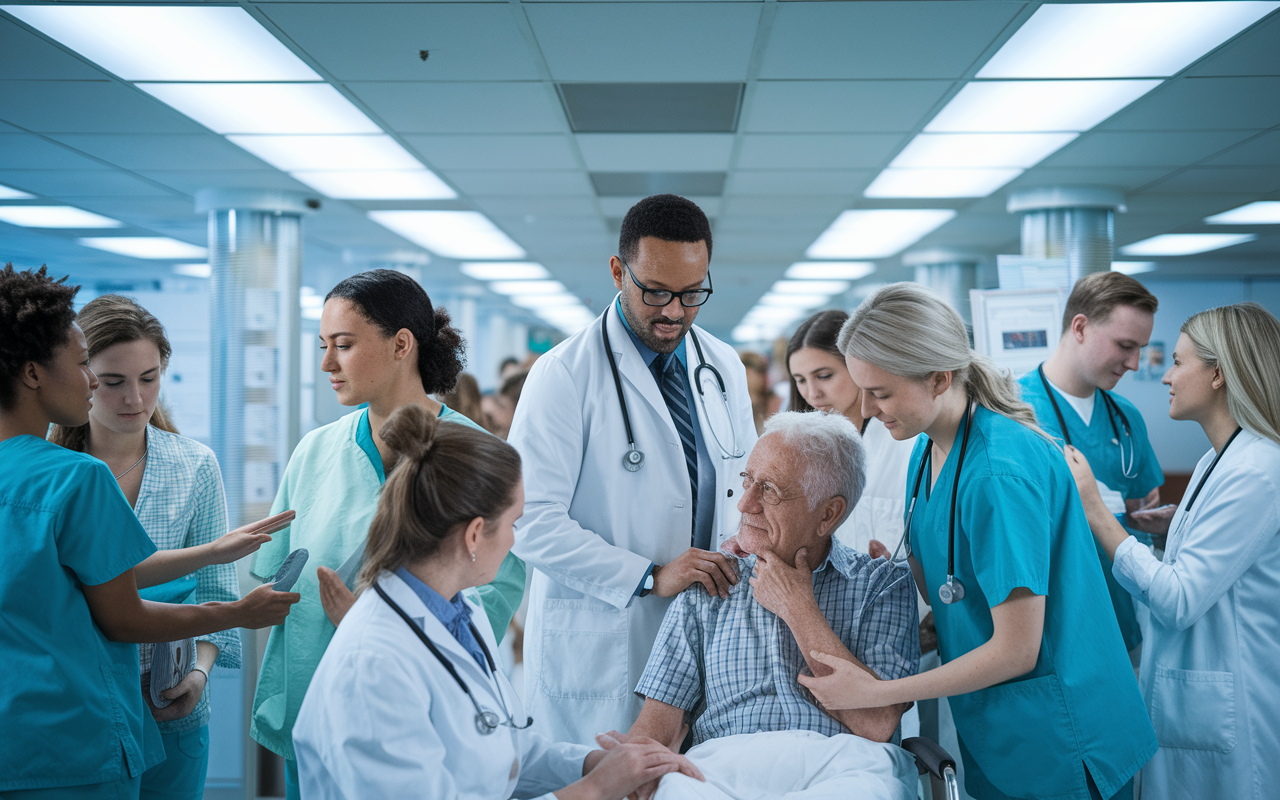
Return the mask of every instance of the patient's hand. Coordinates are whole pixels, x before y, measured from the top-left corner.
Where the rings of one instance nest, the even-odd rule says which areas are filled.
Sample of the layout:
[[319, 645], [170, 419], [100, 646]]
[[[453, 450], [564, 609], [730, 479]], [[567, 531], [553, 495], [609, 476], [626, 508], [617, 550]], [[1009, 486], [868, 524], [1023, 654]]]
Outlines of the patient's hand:
[[869, 541], [868, 553], [873, 559], [884, 558], [891, 558], [891, 553], [885, 544], [875, 539]]
[[769, 549], [758, 552], [754, 576], [750, 580], [754, 598], [765, 608], [774, 613], [790, 626], [799, 613], [812, 611], [817, 609], [812, 582], [812, 571], [808, 564], [808, 550], [802, 547], [795, 555], [795, 566], [789, 565]]
[[670, 758], [661, 760], [661, 771], [639, 784], [631, 783], [624, 792], [627, 796], [636, 800], [648, 800], [655, 794], [661, 779], [667, 773], [676, 771], [701, 781], [705, 781], [705, 777], [695, 765], [684, 756], [678, 754], [649, 737], [624, 735], [614, 731], [604, 734], [597, 734], [595, 739], [607, 756], [598, 761], [594, 768], [605, 767], [608, 756], [626, 748], [636, 748], [636, 756], [652, 762], [657, 747], [665, 749]]
[[720, 550], [738, 558], [744, 559], [749, 558], [750, 554], [743, 550], [738, 544], [736, 535], [726, 540], [721, 546]]

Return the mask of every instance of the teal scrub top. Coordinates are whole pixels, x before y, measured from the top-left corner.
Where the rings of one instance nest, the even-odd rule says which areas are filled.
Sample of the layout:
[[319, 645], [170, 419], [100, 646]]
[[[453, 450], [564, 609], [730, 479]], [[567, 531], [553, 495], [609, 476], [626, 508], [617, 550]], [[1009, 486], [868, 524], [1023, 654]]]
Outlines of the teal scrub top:
[[114, 782], [136, 778], [164, 757], [143, 745], [159, 741], [159, 733], [141, 698], [137, 645], [110, 642], [94, 623], [81, 586], [106, 584], [156, 551], [104, 462], [25, 434], [0, 441], [0, 625], [0, 661], [4, 671], [0, 693], [0, 792]]
[[[1059, 393], [1056, 398], [1072, 444], [1086, 456], [1097, 479], [1127, 499], [1141, 499], [1164, 482], [1163, 474], [1149, 439], [1141, 412], [1129, 401], [1116, 393], [1108, 393], [1128, 420], [1132, 439], [1125, 437], [1123, 421], [1108, 407], [1100, 390], [1096, 390], [1090, 424], [1086, 426], [1082, 418]], [[1119, 585], [1112, 573], [1112, 560], [1095, 540], [1095, 547], [1126, 648], [1132, 649], [1141, 643], [1142, 639], [1132, 596]], [[1052, 404], [1037, 371], [1031, 371], [1019, 380], [1023, 400], [1033, 406], [1041, 428], [1061, 442], [1065, 440]], [[1119, 429], [1124, 447], [1123, 453], [1115, 435]], [[1143, 541], [1149, 543], [1149, 536], [1131, 530]], [[1132, 477], [1126, 477], [1124, 466]]]
[[[910, 531], [912, 548], [922, 564], [944, 664], [986, 643], [993, 634], [991, 608], [1005, 601], [1014, 588], [1025, 587], [1046, 598], [1044, 630], [1037, 662], [1032, 672], [1005, 683], [948, 699], [965, 756], [966, 788], [975, 798], [1030, 797], [1088, 800], [1086, 765], [1103, 797], [1113, 797], [1156, 751], [1157, 743], [1111, 607], [1093, 541], [1074, 482], [1062, 455], [1051, 443], [1017, 422], [978, 406], [960, 480], [955, 531], [955, 575], [967, 590], [964, 599], [947, 606], [936, 598], [946, 575], [950, 503], [961, 439], [961, 429], [934, 486], [925, 472]], [[912, 455], [908, 480], [914, 480], [928, 441], [922, 436]]]

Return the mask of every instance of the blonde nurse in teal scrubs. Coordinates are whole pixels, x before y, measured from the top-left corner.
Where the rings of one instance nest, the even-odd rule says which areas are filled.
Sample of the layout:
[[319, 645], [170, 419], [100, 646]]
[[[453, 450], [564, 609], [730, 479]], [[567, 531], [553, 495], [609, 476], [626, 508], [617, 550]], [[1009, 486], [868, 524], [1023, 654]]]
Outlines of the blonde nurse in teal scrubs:
[[907, 485], [906, 542], [919, 590], [933, 607], [942, 666], [913, 676], [884, 682], [844, 661], [821, 656], [834, 669], [827, 676], [798, 678], [829, 709], [872, 707], [946, 696], [952, 710], [966, 770], [966, 789], [977, 799], [1042, 798], [1081, 800], [1131, 796], [1130, 780], [1156, 751], [1156, 740], [1122, 640], [1074, 480], [1058, 447], [1037, 427], [1032, 409], [1020, 401], [1012, 379], [970, 348], [963, 320], [939, 296], [919, 285], [903, 283], [883, 287], [852, 313], [838, 340], [851, 376], [863, 391], [863, 416], [875, 416], [900, 440], [918, 436]]
[[[310, 552], [306, 570], [294, 588], [303, 598], [285, 624], [272, 630], [261, 667], [250, 731], [255, 740], [286, 759], [286, 787], [289, 799], [298, 799], [298, 776], [291, 734], [307, 688], [336, 627], [355, 598], [334, 570], [359, 563], [385, 478], [397, 461], [393, 450], [375, 433], [397, 407], [416, 403], [437, 414], [440, 420], [476, 427], [474, 423], [430, 397], [451, 390], [462, 368], [463, 342], [444, 309], [434, 309], [423, 287], [403, 273], [377, 269], [347, 278], [327, 294], [320, 323], [321, 366], [342, 405], [364, 407], [306, 435], [291, 455], [271, 513], [293, 509], [298, 514], [291, 527], [260, 549], [251, 570], [260, 580], [270, 580], [291, 551], [304, 547]], [[502, 636], [523, 595], [525, 572], [523, 561], [508, 555], [493, 582], [477, 591], [498, 640]], [[344, 579], [355, 570], [342, 569]]]

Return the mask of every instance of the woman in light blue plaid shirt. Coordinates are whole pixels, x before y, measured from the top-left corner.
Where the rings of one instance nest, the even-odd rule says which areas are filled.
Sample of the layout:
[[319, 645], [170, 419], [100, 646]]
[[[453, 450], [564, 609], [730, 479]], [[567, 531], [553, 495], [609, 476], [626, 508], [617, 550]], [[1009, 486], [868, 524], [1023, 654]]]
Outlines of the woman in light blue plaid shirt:
[[[154, 316], [128, 298], [106, 294], [88, 303], [76, 318], [88, 341], [91, 367], [99, 377], [88, 424], [75, 428], [54, 427], [50, 437], [57, 444], [92, 455], [107, 463], [138, 518], [159, 551], [135, 568], [143, 599], [166, 602], [234, 601], [240, 597], [234, 563], [271, 538], [260, 523], [227, 534], [227, 513], [218, 462], [210, 448], [178, 434], [159, 405], [160, 380], [171, 352], [161, 324]], [[236, 669], [242, 664], [238, 628], [198, 637], [194, 668], [179, 685], [163, 694], [173, 702], [163, 709], [151, 706], [149, 692], [142, 691], [162, 734], [167, 758], [143, 775], [141, 798], [188, 800], [203, 795], [208, 755], [208, 674], [214, 665]], [[154, 645], [139, 645], [141, 675], [148, 677]]]

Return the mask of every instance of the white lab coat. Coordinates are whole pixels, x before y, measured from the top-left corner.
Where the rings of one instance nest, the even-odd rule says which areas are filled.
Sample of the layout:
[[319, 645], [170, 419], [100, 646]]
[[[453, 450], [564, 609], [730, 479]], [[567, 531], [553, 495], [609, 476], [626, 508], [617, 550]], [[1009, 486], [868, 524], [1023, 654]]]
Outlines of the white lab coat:
[[[478, 733], [474, 706], [446, 670], [388, 604], [372, 588], [362, 593], [333, 637], [310, 684], [292, 734], [298, 760], [301, 796], [307, 800], [356, 800], [366, 798], [422, 798], [426, 800], [495, 800], [519, 794], [553, 800], [551, 793], [579, 779], [588, 747], [552, 743], [537, 734], [502, 726], [488, 736]], [[506, 719], [492, 679], [441, 624], [409, 586], [393, 574], [384, 571], [378, 584], [412, 619], [421, 620], [425, 633], [455, 668], [483, 707]], [[520, 724], [526, 720], [520, 701], [501, 669], [496, 676], [511, 715]], [[497, 649], [482, 608], [468, 597], [476, 628], [492, 653]]]
[[865, 554], [872, 539], [880, 540], [892, 553], [902, 539], [906, 503], [909, 462], [916, 443], [914, 438], [901, 441], [896, 440], [884, 425], [876, 419], [871, 419], [862, 438], [865, 451], [866, 483], [862, 496], [847, 519], [836, 531], [837, 538], [846, 545]]
[[1150, 608], [1150, 624], [1145, 633], [1139, 680], [1159, 743], [1159, 750], [1141, 772], [1140, 796], [1147, 800], [1275, 797], [1280, 788], [1280, 602], [1280, 445], [1245, 430], [1236, 437], [1204, 486], [1189, 515], [1184, 505], [1215, 455], [1212, 449], [1201, 459], [1172, 523], [1162, 563], [1132, 536], [1117, 551], [1113, 572], [1120, 583]]
[[[643, 702], [632, 693], [645, 666], [670, 599], [633, 596], [650, 564], [666, 565], [690, 547], [692, 496], [681, 442], [659, 389], [611, 302], [608, 313], [537, 360], [527, 379], [508, 439], [523, 457], [526, 505], [516, 528], [515, 553], [534, 569], [524, 643], [526, 698], [537, 729], [552, 739], [590, 744], [596, 732], [629, 729]], [[723, 402], [708, 370], [701, 371], [706, 403], [697, 405], [699, 422], [716, 475], [713, 548], [737, 531], [741, 474], [756, 437], [745, 371], [735, 350], [695, 326], [707, 363], [715, 365], [725, 381], [729, 403]], [[644, 467], [633, 473], [623, 468], [628, 445], [617, 393], [601, 338], [601, 319], [606, 319], [637, 446], [645, 455]], [[699, 361], [689, 335], [684, 342], [691, 385]], [[714, 434], [733, 452], [744, 453], [741, 458], [724, 458]], [[730, 443], [730, 414], [738, 443]]]

